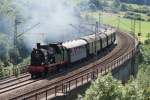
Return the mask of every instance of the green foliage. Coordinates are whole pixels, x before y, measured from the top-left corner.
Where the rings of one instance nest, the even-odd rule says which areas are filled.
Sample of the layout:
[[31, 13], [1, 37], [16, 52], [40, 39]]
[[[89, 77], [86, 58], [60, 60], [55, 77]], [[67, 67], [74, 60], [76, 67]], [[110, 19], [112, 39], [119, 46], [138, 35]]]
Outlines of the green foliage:
[[141, 64], [139, 67], [139, 70], [138, 75], [136, 80], [138, 81], [139, 89], [143, 89], [144, 92], [143, 93], [145, 100], [149, 100], [150, 98], [150, 79], [149, 81], [150, 73], [149, 75], [150, 69], [150, 65]]
[[29, 53], [26, 47], [24, 42], [20, 40], [17, 41], [17, 47], [16, 45], [17, 49], [15, 50], [14, 51], [13, 37], [14, 33], [13, 29], [14, 31], [14, 22], [15, 18], [21, 20], [19, 19], [23, 20], [24, 17], [23, 16], [19, 14], [20, 10], [19, 8], [18, 10], [18, 6], [15, 6], [14, 8], [13, 1], [14, 0], [0, 0], [0, 53], [1, 57], [0, 55], [0, 60], [5, 66], [9, 66], [9, 63], [13, 63], [17, 64], [21, 62], [25, 58], [29, 55]]
[[14, 10], [12, 6], [12, 0], [0, 0], [0, 56], [1, 54], [0, 58], [1, 62], [0, 64], [4, 64], [5, 68], [7, 66], [9, 66], [9, 59], [10, 61], [9, 56], [9, 52], [12, 47], [12, 42], [11, 40], [12, 38], [10, 34], [12, 33], [9, 33], [12, 28], [10, 25], [11, 21], [12, 21], [14, 16], [15, 16]]
[[149, 45], [150, 43], [150, 39], [148, 39], [143, 42], [147, 45]]
[[3, 77], [3, 73], [2, 66], [0, 66], [0, 78]]
[[145, 99], [146, 100], [150, 100], [150, 86], [148, 89], [144, 91]]
[[146, 43], [140, 46], [140, 50], [142, 57], [141, 65], [139, 66], [139, 70], [138, 75], [136, 80], [138, 81], [138, 85], [140, 86], [139, 89], [143, 89], [145, 91], [143, 93], [145, 100], [149, 100], [150, 98], [150, 78], [149, 80], [150, 76], [150, 73], [149, 75], [150, 71], [150, 44], [149, 46], [150, 42], [149, 43], [150, 40], [149, 39], [145, 41]]
[[119, 1], [121, 0], [107, 0], [109, 1], [103, 0], [89, 0], [89, 4], [91, 9], [95, 11], [96, 10], [102, 10], [102, 9], [106, 11], [119, 12], [120, 10], [123, 11], [129, 11], [137, 13], [141, 13], [145, 14], [149, 12], [150, 12], [150, 7], [145, 5], [130, 4], [125, 3], [121, 2]]
[[150, 42], [150, 39], [149, 39], [144, 42], [146, 43], [140, 46], [140, 51], [142, 56], [141, 63], [143, 63], [139, 66], [139, 70], [137, 78], [138, 84], [140, 86], [139, 89], [143, 89], [145, 91], [143, 92], [144, 98], [146, 100], [150, 100], [150, 78], [149, 80], [150, 76], [150, 73], [149, 75], [150, 71], [150, 44], [149, 46]]
[[136, 20], [140, 20], [144, 21], [144, 19], [142, 19], [140, 14], [135, 13], [131, 12], [127, 12], [124, 16], [124, 18], [135, 19]]
[[[146, 14], [148, 15], [150, 11], [150, 7], [148, 6], [144, 6], [133, 4], [131, 4], [121, 3], [125, 10], [125, 11], [129, 11], [137, 13], [141, 13]], [[122, 11], [124, 11], [123, 9]]]
[[150, 5], [150, 1], [148, 0], [119, 0], [122, 2], [130, 3], [139, 4], [146, 5]]
[[14, 15], [14, 10], [11, 4], [12, 4], [12, 0], [0, 0], [0, 13], [3, 14], [11, 16]]
[[91, 9], [94, 10], [98, 10], [103, 9], [103, 6], [107, 5], [104, 3], [107, 3], [102, 0], [89, 0], [89, 4]]
[[120, 100], [122, 97], [122, 92], [121, 94], [122, 87], [121, 83], [113, 79], [111, 75], [109, 74], [110, 75], [103, 76], [99, 76], [99, 77], [96, 81], [92, 83], [91, 87], [86, 91], [86, 96], [85, 94], [84, 100], [118, 100], [116, 99]]
[[113, 0], [112, 6], [115, 8], [120, 8], [120, 4], [121, 5], [119, 0]]
[[28, 58], [24, 58], [20, 64], [18, 65], [19, 67], [18, 68], [20, 69], [20, 73], [23, 73], [27, 71], [27, 65], [29, 65], [30, 61], [30, 57], [26, 57]]
[[142, 55], [143, 59], [143, 63], [148, 65], [149, 63], [150, 65], [150, 45], [143, 45], [140, 47], [140, 51]]
[[12, 42], [11, 41], [7, 41], [9, 40], [7, 35], [5, 34], [0, 34], [0, 56], [1, 54], [0, 58], [0, 62], [1, 61], [3, 62], [5, 66], [9, 66], [8, 62], [9, 64], [10, 62], [16, 64], [20, 63], [20, 61], [21, 63], [23, 59], [29, 56], [29, 52], [27, 48], [26, 47], [25, 43], [24, 42], [20, 40], [19, 42], [18, 40], [17, 49], [14, 50], [14, 47]]
[[6, 62], [8, 60], [9, 56], [8, 52], [11, 47], [10, 45], [12, 44], [8, 41], [9, 42], [6, 42], [8, 39], [7, 35], [3, 34], [0, 33], [0, 56], [1, 54], [0, 59], [2, 62]]
[[149, 75], [150, 69], [150, 65], [146, 65], [142, 64], [141, 66], [140, 64], [140, 68], [138, 74], [137, 79], [141, 88], [147, 89], [147, 87], [150, 87], [150, 79], [149, 81], [150, 73]]
[[138, 33], [138, 36], [141, 36], [141, 33]]
[[13, 67], [11, 63], [7, 62], [7, 66], [4, 62], [0, 62], [0, 79], [1, 79], [11, 76], [9, 75], [13, 75], [12, 67], [13, 69]]
[[121, 3], [121, 9], [119, 10], [123, 11], [127, 11], [128, 10], [128, 6], [127, 5], [123, 3], [122, 5]]
[[89, 0], [89, 4], [91, 9], [95, 11], [96, 10], [107, 10], [105, 11], [109, 10], [108, 11], [110, 10], [114, 12], [118, 12], [116, 11], [120, 10], [120, 8], [121, 4], [119, 0], [107, 0], [109, 1], [103, 0]]
[[141, 7], [143, 8], [137, 8], [139, 9], [135, 8], [129, 10], [137, 13], [144, 13], [144, 14], [150, 11], [150, 8], [146, 7]]
[[138, 82], [136, 80], [132, 80], [132, 81], [126, 84], [125, 83], [124, 90], [124, 95], [123, 100], [144, 100], [143, 89], [140, 89], [139, 86]]
[[139, 85], [137, 81], [133, 81], [133, 80], [127, 84], [123, 85], [118, 81], [113, 78], [109, 73], [108, 75], [104, 76], [99, 76], [97, 80], [96, 81], [92, 83], [91, 87], [87, 90], [85, 95], [84, 100], [144, 100], [143, 89], [139, 90]]

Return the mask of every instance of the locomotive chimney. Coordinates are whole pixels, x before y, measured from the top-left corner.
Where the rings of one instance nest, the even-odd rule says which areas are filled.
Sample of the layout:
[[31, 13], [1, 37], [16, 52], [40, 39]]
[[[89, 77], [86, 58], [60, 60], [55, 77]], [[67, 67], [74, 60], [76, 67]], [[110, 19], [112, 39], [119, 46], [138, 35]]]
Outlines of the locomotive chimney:
[[41, 47], [40, 43], [37, 43], [37, 49], [40, 49]]

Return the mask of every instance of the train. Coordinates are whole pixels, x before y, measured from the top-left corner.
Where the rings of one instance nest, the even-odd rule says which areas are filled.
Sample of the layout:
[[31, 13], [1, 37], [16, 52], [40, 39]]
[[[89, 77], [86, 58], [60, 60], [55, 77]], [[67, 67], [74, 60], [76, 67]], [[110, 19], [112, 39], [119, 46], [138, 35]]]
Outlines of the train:
[[67, 65], [73, 64], [88, 58], [95, 55], [95, 53], [100, 52], [104, 49], [108, 48], [109, 46], [114, 44], [116, 40], [116, 30], [112, 28], [106, 28], [108, 29], [104, 29], [99, 32], [95, 33], [97, 34], [92, 34], [85, 36], [79, 38], [71, 41], [61, 42], [55, 43], [51, 43], [46, 45], [42, 45], [39, 43], [37, 43], [37, 47], [32, 50], [31, 54], [31, 58], [30, 65], [28, 65], [28, 71], [31, 75], [32, 79], [33, 78], [44, 76], [58, 72], [59, 72], [59, 70], [69, 66]]

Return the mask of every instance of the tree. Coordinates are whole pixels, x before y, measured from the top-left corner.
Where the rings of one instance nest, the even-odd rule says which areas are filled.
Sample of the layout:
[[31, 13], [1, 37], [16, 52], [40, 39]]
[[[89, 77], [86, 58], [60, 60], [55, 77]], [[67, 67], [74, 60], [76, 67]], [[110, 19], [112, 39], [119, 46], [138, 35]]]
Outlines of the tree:
[[109, 5], [107, 1], [104, 0], [103, 2], [103, 6], [106, 7]]
[[147, 12], [147, 16], [149, 16], [150, 18], [150, 12]]
[[128, 10], [128, 6], [125, 5], [127, 4], [121, 4], [121, 11], [127, 11]]
[[141, 64], [139, 67], [139, 71], [137, 76], [137, 80], [136, 78], [137, 82], [138, 80], [139, 90], [141, 89], [142, 90], [143, 89], [144, 100], [150, 100], [150, 79], [149, 81], [150, 73], [149, 75], [150, 71], [150, 65]]
[[12, 4], [12, 0], [0, 0], [0, 13], [1, 13], [9, 15], [13, 13], [12, 11], [13, 11], [12, 5], [10, 4]]
[[91, 9], [94, 10], [98, 10], [103, 9], [103, 4], [101, 0], [90, 0], [89, 3]]
[[149, 5], [150, 3], [150, 1], [148, 0], [119, 0], [122, 2], [131, 3], [138, 4], [142, 4]]
[[99, 76], [97, 80], [94, 82], [92, 84], [88, 90], [87, 90], [85, 95], [84, 100], [117, 100], [115, 99], [121, 100], [122, 98], [122, 93], [121, 91], [123, 87], [122, 87], [121, 83], [114, 79], [112, 77], [109, 73], [108, 75], [104, 76]]
[[122, 91], [124, 95], [123, 96], [123, 100], [144, 100], [143, 89], [140, 88], [138, 82], [139, 81], [137, 81], [133, 79], [134, 80], [132, 80], [126, 84], [125, 85], [123, 90]]
[[8, 53], [8, 52], [11, 47], [10, 45], [12, 44], [9, 42], [5, 42], [8, 40], [7, 35], [0, 33], [0, 59], [2, 62], [6, 62], [7, 61], [9, 56]]
[[140, 51], [142, 55], [143, 59], [143, 63], [148, 65], [149, 63], [150, 65], [150, 45], [144, 45], [140, 47]]
[[13, 25], [15, 14], [15, 9], [12, 5], [12, 0], [0, 0], [0, 32], [5, 34], [9, 34], [10, 36], [10, 32], [11, 34], [13, 29]]
[[120, 8], [120, 4], [121, 5], [119, 0], [114, 0], [112, 5], [114, 9], [115, 8]]
[[21, 16], [19, 12], [20, 8], [18, 11], [18, 5], [15, 6], [13, 5], [14, 1], [12, 0], [0, 0], [0, 56], [1, 54], [0, 59], [5, 65], [8, 65], [9, 61], [11, 62], [15, 62], [11, 60], [13, 59], [17, 56], [16, 62], [18, 62], [17, 64], [22, 61], [22, 58], [26, 58], [27, 57], [29, 53], [25, 45], [25, 43], [21, 42], [23, 41], [18, 40], [18, 44], [17, 45], [18, 51], [16, 50], [14, 50], [13, 38], [14, 36], [14, 23], [15, 19], [19, 20], [19, 19], [23, 20], [24, 18], [22, 14]]
[[111, 74], [110, 74], [103, 76], [99, 76], [97, 80], [91, 84], [90, 88], [86, 91], [85, 95], [84, 100], [144, 100], [143, 89], [139, 88], [139, 86], [138, 81], [137, 81], [133, 79], [129, 81], [130, 82], [124, 85], [122, 85], [120, 81], [117, 81], [117, 80], [113, 78]]

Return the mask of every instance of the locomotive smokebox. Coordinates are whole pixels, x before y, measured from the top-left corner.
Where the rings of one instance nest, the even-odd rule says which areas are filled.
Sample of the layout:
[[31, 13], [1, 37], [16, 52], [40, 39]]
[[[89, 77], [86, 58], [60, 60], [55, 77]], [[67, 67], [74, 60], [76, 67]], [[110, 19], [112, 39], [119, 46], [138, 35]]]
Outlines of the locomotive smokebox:
[[41, 47], [40, 43], [37, 43], [37, 49], [40, 49]]

